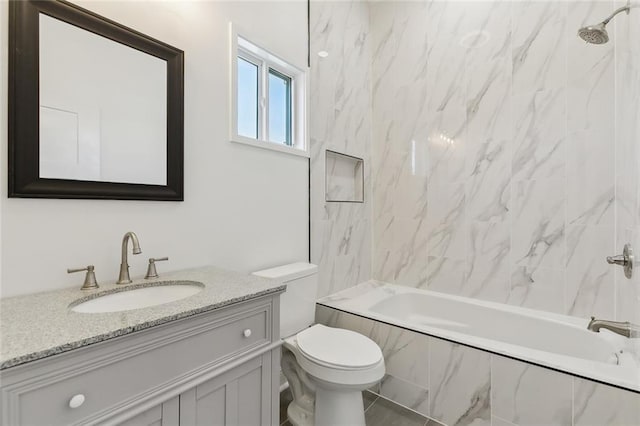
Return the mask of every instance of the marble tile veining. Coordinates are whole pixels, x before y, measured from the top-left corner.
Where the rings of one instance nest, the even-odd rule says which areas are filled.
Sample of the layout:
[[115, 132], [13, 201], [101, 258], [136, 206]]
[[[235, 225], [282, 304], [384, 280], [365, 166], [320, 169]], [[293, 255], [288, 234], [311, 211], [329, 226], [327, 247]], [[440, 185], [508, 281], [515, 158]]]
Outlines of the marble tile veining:
[[489, 354], [442, 340], [436, 339], [431, 339], [430, 362], [430, 416], [448, 425], [491, 425], [491, 370]]
[[[372, 202], [371, 181], [371, 135], [374, 124], [372, 120], [370, 84], [371, 40], [373, 36], [369, 28], [369, 13], [367, 4], [359, 1], [331, 2], [313, 0], [310, 5], [311, 54], [309, 110], [313, 112], [309, 132], [311, 147], [311, 261], [318, 265], [319, 296], [324, 296], [365, 281], [371, 278], [372, 253], [371, 206]], [[364, 159], [362, 171], [364, 194], [356, 194], [364, 199], [364, 203], [325, 203], [325, 170], [331, 170], [334, 164], [325, 165], [325, 150], [342, 152]], [[330, 196], [343, 197], [344, 189], [332, 184], [328, 187]], [[320, 50], [330, 54], [323, 58], [316, 55]]]
[[[490, 425], [509, 426], [598, 425], [637, 426], [640, 413], [640, 394], [634, 378], [638, 371], [624, 361], [625, 368], [581, 359], [572, 355], [568, 358], [526, 347], [516, 353], [501, 349], [498, 341], [487, 347], [482, 346], [478, 337], [454, 332], [448, 334], [434, 327], [420, 325], [420, 315], [411, 314], [411, 300], [415, 300], [424, 291], [371, 282], [322, 299], [316, 310], [316, 321], [331, 326], [353, 330], [368, 336], [381, 346], [388, 372], [382, 382], [370, 390], [401, 405], [448, 425]], [[403, 298], [397, 316], [382, 314], [380, 302], [386, 298], [405, 294], [414, 295], [409, 299]], [[543, 313], [546, 319], [584, 327], [583, 321], [570, 317]], [[573, 374], [586, 375], [592, 374], [598, 380], [606, 380], [613, 384], [628, 387], [626, 390], [580, 378]], [[518, 330], [527, 341], [536, 339], [535, 327], [531, 324]], [[557, 345], [559, 351], [576, 349], [570, 342], [556, 342], [551, 337], [546, 345]], [[610, 369], [618, 369], [619, 376], [605, 378], [594, 373], [600, 368]], [[424, 365], [428, 367], [427, 382], [419, 381], [422, 374], [415, 375]], [[486, 302], [470, 302], [487, 304], [498, 310], [498, 304]], [[501, 323], [506, 324], [518, 321], [505, 318]], [[572, 370], [582, 362], [584, 370]], [[440, 313], [439, 320], [445, 320], [446, 314]], [[403, 307], [410, 311], [405, 318]], [[533, 334], [525, 337], [525, 329]], [[431, 311], [437, 311], [438, 307], [432, 306]], [[478, 324], [482, 329], [492, 328]], [[407, 319], [418, 317], [416, 322]], [[502, 308], [511, 312], [512, 308]], [[496, 326], [494, 332], [501, 328]]]
[[615, 318], [615, 289], [614, 276], [615, 270], [605, 260], [609, 253], [613, 253], [617, 250], [614, 246], [615, 228], [583, 225], [572, 225], [567, 228], [567, 264], [566, 268], [567, 286], [567, 312], [572, 315], [586, 317], [593, 315], [604, 318]]
[[535, 426], [539, 425], [556, 426], [571, 426], [572, 400], [572, 377], [506, 358], [492, 356], [492, 377], [493, 381], [492, 400], [492, 414], [520, 426]]
[[574, 426], [632, 426], [640, 424], [640, 395], [628, 393], [621, 390], [581, 379], [575, 378], [573, 390], [574, 394], [573, 422]]
[[[605, 250], [618, 253], [624, 243], [614, 229], [633, 229], [640, 225], [640, 180], [637, 142], [640, 134], [640, 91], [639, 14], [620, 15], [608, 26], [611, 42], [598, 46], [586, 44], [575, 35], [578, 28], [602, 20], [625, 1], [583, 1], [490, 0], [474, 2], [464, 1], [370, 2], [372, 141], [372, 278], [389, 282], [582, 317], [594, 314], [610, 317], [637, 311], [639, 304], [620, 295], [640, 294], [640, 284], [620, 282], [603, 260]], [[414, 230], [409, 235], [400, 228]]]

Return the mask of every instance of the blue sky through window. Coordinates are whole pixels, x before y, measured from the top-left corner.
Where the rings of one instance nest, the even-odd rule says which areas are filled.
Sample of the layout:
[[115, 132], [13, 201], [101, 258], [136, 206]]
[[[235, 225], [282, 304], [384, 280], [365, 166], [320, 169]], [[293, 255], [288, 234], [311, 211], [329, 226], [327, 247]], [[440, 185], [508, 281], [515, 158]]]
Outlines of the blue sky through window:
[[290, 122], [290, 79], [270, 72], [269, 75], [269, 137], [270, 141], [291, 145]]
[[237, 110], [238, 135], [258, 139], [258, 66], [242, 58], [238, 57], [238, 73], [237, 82], [238, 88]]

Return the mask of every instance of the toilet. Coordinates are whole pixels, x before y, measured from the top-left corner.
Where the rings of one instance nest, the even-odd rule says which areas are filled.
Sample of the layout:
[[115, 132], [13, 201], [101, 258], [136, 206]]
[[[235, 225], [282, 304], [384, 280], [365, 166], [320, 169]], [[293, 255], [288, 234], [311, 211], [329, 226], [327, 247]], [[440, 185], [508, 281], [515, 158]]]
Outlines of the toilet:
[[365, 425], [362, 391], [379, 382], [385, 374], [384, 360], [379, 346], [366, 336], [349, 330], [329, 327], [314, 323], [317, 286], [317, 266], [309, 263], [296, 263], [256, 272], [253, 275], [280, 280], [287, 285], [287, 291], [282, 294], [280, 302], [280, 325], [281, 337], [284, 341], [281, 361], [282, 371], [292, 391], [293, 399], [287, 410], [289, 421], [295, 426], [336, 426], [341, 425], [356, 426]]

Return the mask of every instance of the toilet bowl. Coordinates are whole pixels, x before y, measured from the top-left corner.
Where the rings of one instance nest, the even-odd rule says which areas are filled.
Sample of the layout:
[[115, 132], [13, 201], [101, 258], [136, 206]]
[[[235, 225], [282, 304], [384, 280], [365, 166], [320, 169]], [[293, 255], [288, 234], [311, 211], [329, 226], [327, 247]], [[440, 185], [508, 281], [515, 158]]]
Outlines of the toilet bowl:
[[282, 371], [288, 382], [294, 398], [287, 408], [287, 416], [294, 426], [365, 426], [362, 391], [378, 383], [385, 374], [384, 360], [379, 346], [369, 338], [353, 331], [329, 327], [319, 324], [313, 325], [317, 285], [316, 266], [304, 262], [253, 273], [260, 276], [277, 279], [287, 284], [287, 291], [281, 297], [281, 334], [283, 338]]
[[[352, 331], [324, 326], [318, 324], [306, 329], [294, 336], [285, 339], [283, 353], [283, 372], [290, 384], [296, 382], [296, 386], [291, 386], [294, 398], [288, 409], [289, 420], [295, 426], [318, 425], [365, 425], [362, 392], [380, 381], [385, 373], [384, 360], [380, 349], [375, 342], [360, 334]], [[315, 402], [314, 406], [309, 406], [309, 398], [314, 398]], [[290, 360], [291, 355], [295, 358], [295, 363]]]

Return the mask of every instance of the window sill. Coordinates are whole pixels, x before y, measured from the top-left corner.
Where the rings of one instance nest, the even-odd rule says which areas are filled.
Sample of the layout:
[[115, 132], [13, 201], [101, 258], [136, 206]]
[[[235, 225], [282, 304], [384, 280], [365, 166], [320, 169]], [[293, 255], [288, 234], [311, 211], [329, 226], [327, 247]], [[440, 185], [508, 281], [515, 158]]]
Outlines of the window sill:
[[310, 153], [306, 150], [302, 150], [288, 146], [272, 142], [265, 141], [242, 137], [243, 136], [235, 136], [229, 140], [231, 140], [231, 142], [238, 143], [255, 147], [279, 152], [302, 157], [310, 158]]

